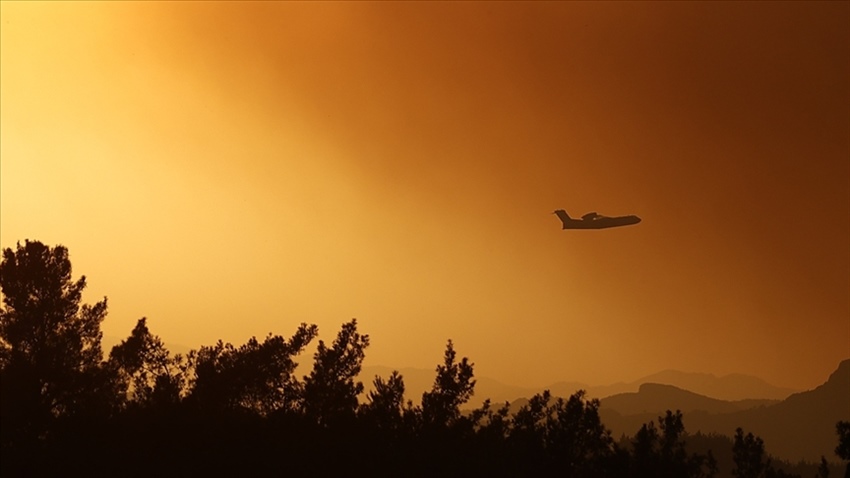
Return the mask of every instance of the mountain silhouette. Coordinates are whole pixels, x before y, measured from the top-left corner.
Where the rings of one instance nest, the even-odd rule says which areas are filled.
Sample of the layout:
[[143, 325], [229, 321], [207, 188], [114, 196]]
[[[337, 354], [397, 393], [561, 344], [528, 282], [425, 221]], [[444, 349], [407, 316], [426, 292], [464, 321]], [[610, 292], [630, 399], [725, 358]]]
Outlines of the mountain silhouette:
[[[775, 400], [755, 399], [732, 401], [715, 399], [670, 385], [647, 383], [640, 386], [638, 392], [617, 394], [601, 399], [600, 416], [602, 420], [615, 436], [632, 435], [645, 423], [655, 420], [669, 410], [679, 410], [683, 412], [686, 429], [690, 432], [698, 431], [693, 424], [696, 417], [716, 416], [779, 403]], [[734, 434], [734, 427], [732, 433], [722, 432], [728, 436]]]
[[706, 373], [685, 372], [674, 370], [667, 370], [646, 376], [632, 382], [621, 382], [610, 385], [591, 387], [587, 390], [589, 395], [600, 399], [623, 393], [636, 392], [642, 384], [651, 383], [670, 385], [702, 395], [720, 400], [733, 401], [752, 399], [760, 399], [781, 400], [798, 391], [793, 389], [774, 386], [757, 377], [741, 374], [732, 374], [720, 377]]
[[701, 411], [713, 414], [731, 413], [759, 406], [770, 405], [779, 402], [768, 400], [755, 400], [727, 401], [709, 397], [670, 385], [651, 383], [645, 383], [639, 387], [638, 392], [614, 395], [601, 400], [601, 409], [612, 409], [623, 415], [646, 414], [644, 413], [661, 414], [667, 410], [680, 410], [686, 414], [697, 411]]
[[829, 460], [837, 460], [834, 451], [837, 441], [835, 426], [839, 420], [850, 421], [850, 359], [841, 362], [825, 383], [812, 390], [793, 394], [783, 401], [775, 405], [738, 412], [707, 420], [702, 426], [707, 428], [713, 423], [717, 428], [724, 427], [723, 433], [731, 433], [735, 426], [740, 426], [762, 438], [771, 453], [793, 460], [819, 461], [821, 454]]
[[[718, 377], [712, 374], [683, 372], [674, 370], [665, 370], [639, 379], [632, 382], [619, 382], [614, 384], [593, 386], [585, 383], [572, 381], [561, 381], [535, 388], [510, 385], [486, 376], [478, 376], [474, 399], [470, 404], [477, 405], [489, 398], [494, 404], [514, 401], [518, 399], [530, 397], [544, 390], [549, 390], [553, 396], [568, 397], [580, 389], [585, 390], [590, 398], [604, 398], [620, 394], [637, 392], [642, 385], [648, 383], [669, 385], [704, 396], [727, 401], [744, 401], [748, 399], [756, 399], [754, 403], [748, 404], [741, 402], [740, 406], [746, 408], [762, 405], [761, 399], [782, 400], [798, 390], [774, 386], [757, 377], [740, 374], [734, 374]], [[368, 392], [372, 386], [372, 381], [376, 375], [386, 377], [394, 370], [398, 370], [403, 376], [406, 389], [406, 398], [417, 401], [423, 392], [430, 390], [434, 379], [434, 370], [407, 367], [399, 369], [377, 365], [364, 366], [360, 376]]]
[[763, 399], [782, 400], [799, 390], [774, 386], [757, 377], [741, 374], [731, 374], [718, 377], [712, 374], [704, 373], [690, 373], [673, 370], [666, 370], [643, 378], [638, 382], [668, 384], [702, 395], [722, 400], [735, 401], [749, 399]]
[[801, 460], [816, 462], [823, 456], [832, 461], [838, 460], [833, 451], [837, 443], [835, 424], [840, 420], [850, 420], [850, 360], [843, 360], [826, 382], [812, 390], [796, 393], [781, 401], [766, 401], [754, 400], [730, 401], [718, 400], [674, 387], [647, 383], [636, 393], [615, 395], [601, 400], [600, 415], [603, 422], [617, 436], [634, 434], [642, 424], [655, 419], [666, 409], [683, 411], [685, 428], [691, 433], [716, 433], [732, 437], [737, 426], [762, 438], [768, 452], [780, 458], [793, 462]]

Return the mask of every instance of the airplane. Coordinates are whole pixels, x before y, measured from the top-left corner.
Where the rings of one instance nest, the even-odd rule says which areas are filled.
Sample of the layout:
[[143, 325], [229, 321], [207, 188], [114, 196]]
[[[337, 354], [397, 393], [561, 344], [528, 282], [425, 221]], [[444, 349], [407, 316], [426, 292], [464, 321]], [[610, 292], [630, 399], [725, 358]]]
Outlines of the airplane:
[[600, 215], [595, 212], [591, 212], [583, 215], [581, 219], [572, 219], [562, 208], [552, 213], [556, 214], [563, 223], [563, 229], [599, 229], [631, 225], [641, 222], [641, 218], [637, 216], [633, 215], [614, 217], [609, 217]]

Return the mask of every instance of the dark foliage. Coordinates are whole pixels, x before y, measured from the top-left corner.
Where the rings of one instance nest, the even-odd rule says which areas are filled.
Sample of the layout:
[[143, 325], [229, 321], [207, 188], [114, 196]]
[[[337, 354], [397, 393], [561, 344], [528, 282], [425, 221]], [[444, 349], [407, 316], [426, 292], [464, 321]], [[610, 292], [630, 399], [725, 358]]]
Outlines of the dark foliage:
[[839, 421], [836, 425], [836, 432], [839, 438], [839, 442], [835, 450], [835, 454], [843, 460], [848, 462], [846, 465], [845, 478], [850, 478], [850, 422], [846, 421]]
[[[2, 456], [0, 472], [3, 476], [440, 476], [713, 477], [719, 471], [711, 449], [734, 461], [734, 475], [740, 477], [789, 476], [773, 468], [760, 439], [739, 429], [735, 439], [687, 435], [681, 412], [671, 413], [643, 425], [632, 438], [615, 442], [599, 418], [599, 400], [588, 400], [581, 390], [567, 398], [556, 398], [544, 390], [511, 416], [508, 404], [494, 409], [488, 400], [479, 409], [463, 410], [475, 391], [473, 364], [465, 357], [459, 359], [450, 340], [430, 391], [423, 393], [420, 406], [405, 400], [404, 378], [395, 370], [388, 378], [374, 377], [374, 389], [360, 403], [364, 385], [357, 380], [370, 339], [357, 331], [357, 320], [344, 323], [330, 347], [319, 339], [310, 374], [298, 380], [296, 358], [319, 334], [316, 325], [301, 324], [290, 338], [269, 334], [262, 342], [253, 337], [240, 347], [220, 342], [183, 355], [171, 355], [160, 338], [150, 332], [146, 318], [140, 319], [127, 338], [102, 357], [100, 325], [106, 314], [106, 299], [92, 306], [80, 304], [85, 277], [72, 281], [67, 249], [29, 242], [4, 251], [0, 272], [4, 306], [0, 311], [0, 394], [2, 398]], [[839, 444], [835, 454], [850, 460], [850, 423], [838, 423]], [[824, 463], [818, 472], [824, 477], [830, 470]]]
[[260, 415], [266, 415], [275, 411], [292, 411], [300, 408], [303, 385], [293, 376], [297, 365], [293, 357], [301, 352], [318, 333], [316, 325], [301, 324], [295, 334], [287, 342], [283, 337], [269, 335], [262, 343], [253, 337], [245, 344], [239, 347], [219, 342], [214, 346], [201, 348], [188, 354], [190, 365], [194, 370], [193, 386], [187, 398], [190, 405], [212, 412], [218, 412], [223, 410], [253, 412]]
[[658, 418], [658, 428], [652, 422], [646, 423], [638, 430], [632, 443], [633, 457], [631, 470], [631, 476], [689, 477], [712, 477], [716, 475], [718, 470], [716, 461], [710, 451], [705, 455], [697, 453], [688, 454], [686, 443], [687, 436], [683, 422], [683, 417], [680, 411], [674, 413], [668, 410], [665, 416]]
[[144, 407], [177, 404], [186, 390], [187, 361], [180, 355], [172, 357], [159, 338], [151, 334], [146, 323], [146, 318], [141, 318], [128, 338], [113, 348], [105, 367], [114, 375], [121, 390], [125, 390], [126, 395], [118, 399], [127, 405]]
[[356, 319], [343, 325], [331, 348], [326, 347], [320, 339], [314, 358], [314, 367], [310, 375], [304, 378], [303, 407], [307, 415], [324, 427], [340, 421], [350, 421], [354, 418], [358, 404], [358, 396], [363, 390], [363, 383], [354, 380], [359, 374], [365, 354], [365, 350], [369, 344], [369, 336], [358, 334]]
[[2, 441], [4, 446], [14, 446], [20, 442], [46, 436], [60, 417], [111, 412], [115, 398], [109, 376], [100, 365], [102, 353], [100, 324], [106, 316], [107, 304], [105, 299], [92, 306], [79, 304], [86, 284], [85, 276], [72, 282], [71, 267], [67, 249], [61, 246], [50, 248], [39, 242], [26, 241], [23, 246], [18, 242], [16, 250], [5, 249], [0, 267], [0, 284], [3, 294], [3, 306], [0, 310], [0, 380], [2, 384]]

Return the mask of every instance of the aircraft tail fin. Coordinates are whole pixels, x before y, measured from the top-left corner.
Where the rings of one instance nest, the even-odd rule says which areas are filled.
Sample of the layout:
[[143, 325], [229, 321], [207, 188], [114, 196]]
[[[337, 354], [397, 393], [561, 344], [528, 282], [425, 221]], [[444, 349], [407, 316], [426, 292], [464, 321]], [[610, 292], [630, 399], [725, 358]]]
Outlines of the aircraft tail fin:
[[565, 210], [561, 209], [554, 211], [553, 213], [557, 215], [562, 222], [564, 227], [565, 228], [566, 228], [568, 223], [572, 220]]

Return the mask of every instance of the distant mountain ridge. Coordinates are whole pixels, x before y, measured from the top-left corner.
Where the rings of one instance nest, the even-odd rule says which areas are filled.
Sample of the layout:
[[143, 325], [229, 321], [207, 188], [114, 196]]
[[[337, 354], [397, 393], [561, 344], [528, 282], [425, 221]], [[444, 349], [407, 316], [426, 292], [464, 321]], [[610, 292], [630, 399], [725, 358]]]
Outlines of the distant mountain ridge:
[[817, 463], [822, 455], [832, 462], [836, 460], [833, 450], [838, 443], [834, 425], [840, 420], [850, 421], [850, 359], [841, 362], [825, 383], [811, 390], [794, 394], [781, 401], [764, 400], [724, 401], [707, 397], [674, 387], [654, 384], [644, 384], [637, 392], [615, 395], [601, 400], [600, 416], [605, 426], [612, 430], [614, 436], [633, 435], [643, 424], [655, 419], [667, 410], [679, 410], [683, 411], [685, 428], [689, 432], [716, 433], [732, 437], [737, 426], [762, 438], [768, 452], [789, 461], [804, 460]]
[[704, 373], [688, 373], [675, 370], [666, 370], [642, 378], [637, 382], [644, 383], [650, 383], [667, 384], [702, 395], [722, 400], [733, 401], [749, 399], [761, 399], [782, 400], [799, 390], [774, 386], [757, 377], [743, 374], [731, 374], [718, 377], [712, 374]]
[[638, 392], [618, 394], [607, 397], [601, 400], [601, 407], [612, 409], [623, 415], [629, 415], [649, 413], [657, 414], [669, 410], [680, 410], [684, 413], [699, 411], [715, 414], [724, 413], [731, 413], [756, 407], [777, 404], [779, 400], [754, 399], [735, 401], [720, 400], [670, 385], [653, 383], [645, 383], [640, 386]]
[[[733, 374], [720, 377], [705, 373], [693, 373], [670, 370], [665, 370], [628, 383], [621, 382], [609, 385], [593, 386], [584, 383], [563, 381], [536, 388], [509, 385], [488, 377], [475, 376], [477, 382], [472, 406], [477, 406], [488, 398], [495, 404], [514, 401], [521, 398], [528, 398], [547, 389], [554, 396], [568, 397], [580, 389], [586, 390], [588, 397], [600, 399], [620, 394], [637, 392], [642, 385], [649, 383], [672, 386], [714, 399], [729, 401], [757, 400], [752, 406], [759, 406], [762, 400], [782, 400], [799, 390], [774, 386], [757, 377], [740, 374]], [[367, 393], [372, 387], [372, 381], [376, 375], [386, 378], [394, 369], [403, 375], [406, 389], [405, 397], [417, 404], [423, 392], [431, 389], [436, 375], [435, 369], [403, 368], [399, 369], [383, 366], [364, 366], [359, 377], [364, 383]]]
[[[800, 461], [819, 462], [821, 455], [832, 461], [837, 460], [833, 452], [837, 442], [834, 425], [840, 420], [850, 421], [850, 359], [843, 360], [823, 384], [811, 390], [787, 394], [789, 389], [773, 386], [758, 378], [737, 374], [719, 377], [709, 374], [697, 374], [666, 370], [633, 382], [593, 388], [577, 382], [561, 382], [539, 389], [511, 386], [486, 377], [477, 377], [474, 399], [468, 404], [469, 408], [477, 407], [488, 397], [496, 405], [509, 400], [513, 414], [528, 398], [548, 388], [554, 397], [567, 397], [579, 389], [588, 390], [588, 396], [601, 398], [600, 416], [605, 426], [610, 429], [615, 437], [634, 435], [642, 424], [655, 420], [667, 410], [682, 410], [687, 433], [715, 433], [732, 437], [737, 427], [761, 437], [768, 452], [779, 458], [793, 462]], [[406, 398], [418, 405], [423, 391], [430, 390], [436, 375], [434, 370], [406, 368], [398, 370], [405, 379]], [[375, 374], [385, 378], [393, 371], [392, 367], [364, 367], [360, 377], [369, 392]], [[685, 386], [727, 397], [724, 399], [688, 390]], [[652, 383], [652, 379], [676, 383]], [[740, 388], [736, 391], [729, 389], [733, 385]]]

